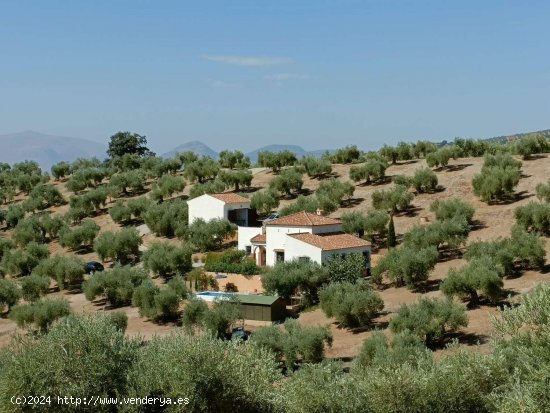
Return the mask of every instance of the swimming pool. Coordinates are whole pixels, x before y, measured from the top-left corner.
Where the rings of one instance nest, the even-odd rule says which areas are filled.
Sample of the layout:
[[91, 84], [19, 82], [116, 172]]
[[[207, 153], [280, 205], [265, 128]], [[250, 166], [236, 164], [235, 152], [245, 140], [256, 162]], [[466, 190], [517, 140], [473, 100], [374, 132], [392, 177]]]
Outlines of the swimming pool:
[[231, 297], [235, 294], [228, 292], [227, 292], [205, 291], [200, 292], [196, 293], [196, 297], [209, 302], [215, 301], [217, 299], [231, 299]]

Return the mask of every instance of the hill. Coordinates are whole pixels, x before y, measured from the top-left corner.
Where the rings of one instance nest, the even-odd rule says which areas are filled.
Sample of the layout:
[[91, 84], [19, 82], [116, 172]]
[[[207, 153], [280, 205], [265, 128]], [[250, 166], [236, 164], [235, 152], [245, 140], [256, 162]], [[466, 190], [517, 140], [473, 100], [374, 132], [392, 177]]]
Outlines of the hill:
[[176, 153], [181, 152], [191, 151], [200, 156], [207, 156], [216, 159], [218, 156], [218, 152], [217, 152], [205, 144], [199, 141], [192, 141], [182, 144], [167, 152], [162, 155], [163, 158], [169, 158], [173, 157]]
[[11, 134], [0, 135], [0, 147], [2, 147], [2, 151], [0, 155], [0, 161], [11, 164], [26, 160], [33, 160], [39, 163], [44, 170], [48, 171], [52, 165], [60, 161], [72, 161], [80, 157], [97, 157], [101, 159], [105, 157], [106, 146], [96, 142], [84, 139], [51, 135], [41, 133], [32, 131], [25, 131]]

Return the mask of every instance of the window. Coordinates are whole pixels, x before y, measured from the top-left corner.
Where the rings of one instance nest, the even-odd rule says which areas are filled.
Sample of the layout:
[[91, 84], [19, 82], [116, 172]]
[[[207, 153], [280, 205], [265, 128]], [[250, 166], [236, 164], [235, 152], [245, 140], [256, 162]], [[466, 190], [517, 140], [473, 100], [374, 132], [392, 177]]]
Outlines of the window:
[[364, 250], [363, 255], [365, 261], [365, 265], [366, 267], [369, 266], [370, 262], [369, 252]]
[[284, 251], [276, 251], [275, 254], [275, 258], [276, 262], [284, 262]]
[[251, 255], [252, 251], [252, 247], [250, 246], [246, 246], [245, 249], [246, 249], [246, 253], [247, 255]]
[[310, 257], [306, 256], [302, 256], [298, 257], [298, 259], [300, 262], [308, 262], [310, 261]]

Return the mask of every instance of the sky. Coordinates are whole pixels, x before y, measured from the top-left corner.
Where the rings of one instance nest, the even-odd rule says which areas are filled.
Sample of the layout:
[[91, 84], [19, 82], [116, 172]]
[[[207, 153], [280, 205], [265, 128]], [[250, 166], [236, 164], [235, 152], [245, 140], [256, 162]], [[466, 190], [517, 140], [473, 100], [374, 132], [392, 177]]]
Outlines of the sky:
[[297, 144], [309, 150], [340, 147], [353, 143], [366, 150], [403, 141], [452, 139], [456, 137], [488, 137], [550, 128], [550, 1], [484, 1], [312, 0], [150, 1], [130, 0], [58, 1], [5, 0], [0, 3], [0, 134], [29, 130], [106, 142], [115, 131], [130, 130], [147, 136], [150, 148], [161, 154], [187, 141], [200, 140], [215, 149], [251, 150], [270, 143]]

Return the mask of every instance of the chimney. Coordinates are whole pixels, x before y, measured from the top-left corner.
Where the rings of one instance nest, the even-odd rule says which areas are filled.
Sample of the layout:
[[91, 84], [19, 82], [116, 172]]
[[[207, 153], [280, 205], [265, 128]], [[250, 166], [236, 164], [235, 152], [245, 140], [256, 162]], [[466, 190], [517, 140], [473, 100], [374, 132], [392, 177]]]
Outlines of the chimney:
[[317, 208], [316, 213], [316, 215], [321, 216], [322, 214], [322, 210], [319, 208]]

